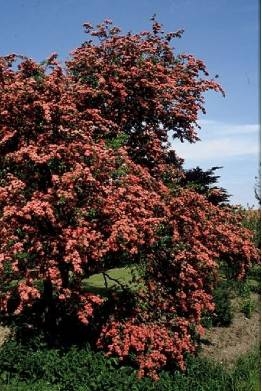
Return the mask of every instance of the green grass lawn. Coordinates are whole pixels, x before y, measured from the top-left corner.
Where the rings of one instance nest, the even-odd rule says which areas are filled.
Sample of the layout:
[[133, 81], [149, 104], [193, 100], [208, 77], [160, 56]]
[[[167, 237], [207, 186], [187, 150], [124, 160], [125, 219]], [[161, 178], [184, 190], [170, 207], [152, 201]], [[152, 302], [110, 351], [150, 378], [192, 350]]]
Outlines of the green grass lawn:
[[[116, 280], [118, 280], [123, 284], [130, 285], [132, 277], [131, 270], [133, 269], [130, 267], [123, 267], [121, 268], [115, 268], [107, 270], [106, 273], [112, 278]], [[95, 274], [91, 276], [87, 279], [85, 281], [86, 286], [90, 286], [90, 287], [94, 286], [98, 288], [102, 288], [106, 286], [105, 285], [104, 279], [102, 273], [98, 273], [100, 274]], [[108, 279], [108, 286], [109, 288], [115, 285], [116, 283], [115, 281]]]
[[91, 276], [87, 279], [83, 280], [83, 285], [84, 289], [94, 293], [99, 294], [103, 296], [106, 296], [110, 290], [115, 289], [123, 289], [124, 286], [129, 288], [133, 290], [137, 289], [141, 285], [133, 283], [132, 280], [133, 274], [138, 275], [136, 268], [131, 266], [116, 268], [107, 270], [105, 278], [106, 278], [106, 283], [102, 272]]

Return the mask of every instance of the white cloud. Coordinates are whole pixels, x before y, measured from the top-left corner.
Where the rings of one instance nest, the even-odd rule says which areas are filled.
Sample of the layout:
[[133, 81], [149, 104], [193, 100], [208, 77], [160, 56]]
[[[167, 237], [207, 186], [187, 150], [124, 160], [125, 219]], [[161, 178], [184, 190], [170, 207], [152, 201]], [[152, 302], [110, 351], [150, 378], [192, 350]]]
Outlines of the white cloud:
[[179, 156], [180, 156], [186, 159], [195, 160], [204, 160], [216, 158], [226, 158], [235, 156], [248, 155], [259, 155], [259, 147], [258, 142], [249, 140], [234, 140], [231, 138], [220, 138], [222, 139], [217, 139], [198, 142], [197, 144], [182, 144], [172, 145], [177, 152]]
[[208, 133], [213, 134], [213, 132], [217, 132], [218, 135], [224, 134], [229, 135], [250, 135], [259, 134], [260, 128], [258, 124], [235, 124], [219, 122], [217, 121], [203, 119], [199, 121], [199, 125], [201, 126], [202, 130], [199, 131], [204, 135], [208, 135]]
[[237, 156], [250, 155], [257, 155], [259, 158], [259, 125], [255, 124], [228, 124], [210, 120], [201, 120], [200, 125], [203, 129], [200, 133], [201, 141], [191, 144], [186, 142], [182, 143], [176, 140], [170, 140], [172, 146], [181, 157], [187, 160], [198, 162], [198, 161], [213, 160], [219, 161]]

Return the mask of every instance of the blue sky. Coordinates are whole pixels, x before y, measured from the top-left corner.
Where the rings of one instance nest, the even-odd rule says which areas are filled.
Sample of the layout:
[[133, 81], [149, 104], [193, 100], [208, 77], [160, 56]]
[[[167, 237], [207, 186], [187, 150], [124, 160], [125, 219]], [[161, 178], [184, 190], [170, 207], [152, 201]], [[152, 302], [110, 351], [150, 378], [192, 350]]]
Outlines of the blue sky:
[[173, 143], [174, 147], [185, 160], [185, 167], [193, 167], [197, 165], [204, 169], [214, 166], [222, 166], [220, 184], [232, 194], [231, 202], [251, 205], [256, 204], [254, 193], [255, 176], [257, 176], [260, 156], [259, 73], [259, 39], [260, 31], [259, 18], [260, 12], [258, 0], [137, 0], [130, 1], [116, 0], [0, 0], [1, 11], [0, 16], [0, 55], [5, 55], [13, 52], [26, 55], [36, 60], [42, 60], [53, 52], [57, 52], [61, 60], [67, 58], [70, 52], [85, 40], [82, 26], [87, 20], [93, 24], [101, 22], [104, 18], [109, 18], [124, 31], [138, 32], [150, 27], [149, 19], [154, 13], [167, 30], [172, 31], [182, 28], [186, 31], [182, 38], [174, 43], [176, 51], [190, 53], [205, 61], [211, 76], [219, 73], [219, 81], [227, 94], [225, 98], [213, 92], [206, 93], [206, 103], [207, 115], [200, 117], [201, 130], [200, 137], [202, 141], [192, 145], [178, 142]]

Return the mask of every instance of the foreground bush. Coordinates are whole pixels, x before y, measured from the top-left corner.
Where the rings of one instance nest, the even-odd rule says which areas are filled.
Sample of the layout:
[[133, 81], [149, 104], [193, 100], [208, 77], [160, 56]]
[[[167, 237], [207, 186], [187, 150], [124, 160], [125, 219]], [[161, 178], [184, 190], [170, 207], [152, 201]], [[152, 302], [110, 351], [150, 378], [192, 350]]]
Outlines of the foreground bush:
[[9, 341], [0, 351], [0, 368], [1, 378], [0, 382], [1, 390], [6, 391], [16, 390], [23, 391], [33, 390], [38, 391], [111, 391], [115, 390], [124, 391], [128, 389], [132, 391], [187, 391], [191, 389], [204, 391], [228, 391], [255, 390], [259, 383], [259, 353], [258, 349], [240, 359], [235, 367], [231, 372], [224, 369], [220, 364], [216, 364], [204, 359], [191, 358], [187, 360], [187, 371], [184, 375], [177, 371], [170, 373], [162, 371], [159, 382], [155, 382], [147, 378], [138, 380], [133, 368], [127, 367], [120, 367], [115, 359], [105, 359], [102, 354], [92, 352], [88, 347], [81, 349], [72, 348], [68, 351], [61, 351], [44, 348], [37, 350]]
[[[124, 35], [107, 20], [95, 30], [86, 23], [86, 31], [93, 38], [74, 51], [64, 70], [57, 62], [55, 54], [40, 65], [30, 59], [12, 55], [0, 58], [0, 227], [0, 307], [3, 315], [18, 316], [30, 312], [28, 328], [44, 327], [51, 340], [56, 343], [58, 330], [65, 319], [76, 319], [86, 326], [86, 333], [92, 344], [125, 362], [135, 364], [139, 376], [149, 375], [156, 379], [159, 368], [174, 365], [185, 370], [184, 354], [195, 351], [194, 334], [202, 332], [201, 321], [202, 314], [214, 309], [212, 293], [216, 283], [221, 258], [232, 268], [234, 278], [243, 278], [251, 265], [258, 261], [258, 253], [251, 241], [251, 232], [241, 226], [240, 217], [228, 208], [211, 203], [205, 195], [181, 185], [183, 175], [182, 162], [167, 146], [168, 132], [181, 141], [197, 141], [196, 123], [199, 110], [204, 111], [203, 93], [209, 90], [222, 91], [220, 86], [209, 77], [204, 64], [190, 55], [174, 55], [169, 40], [180, 36], [181, 32], [165, 34], [159, 24], [153, 19], [152, 32]], [[137, 263], [141, 265], [143, 283], [136, 293], [119, 283], [121, 289], [106, 298], [83, 289], [82, 281], [95, 273], [103, 273], [106, 288], [108, 281], [107, 269], [121, 265], [121, 259], [130, 264]]]

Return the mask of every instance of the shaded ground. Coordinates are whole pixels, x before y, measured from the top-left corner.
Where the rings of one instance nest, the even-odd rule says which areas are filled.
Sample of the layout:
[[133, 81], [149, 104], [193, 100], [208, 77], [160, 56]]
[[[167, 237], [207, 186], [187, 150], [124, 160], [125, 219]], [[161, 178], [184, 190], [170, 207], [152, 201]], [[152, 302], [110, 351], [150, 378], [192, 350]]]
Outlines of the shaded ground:
[[239, 311], [234, 312], [234, 318], [232, 324], [228, 327], [214, 327], [207, 330], [204, 336], [205, 344], [203, 344], [200, 355], [202, 355], [224, 364], [228, 368], [232, 367], [239, 357], [248, 352], [255, 346], [260, 345], [261, 326], [260, 323], [261, 318], [260, 309], [260, 295], [254, 293], [251, 298], [257, 303], [255, 309], [252, 313], [252, 315], [249, 320], [244, 314]]

